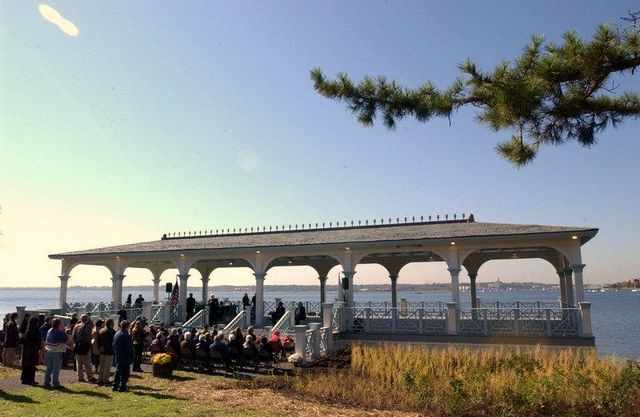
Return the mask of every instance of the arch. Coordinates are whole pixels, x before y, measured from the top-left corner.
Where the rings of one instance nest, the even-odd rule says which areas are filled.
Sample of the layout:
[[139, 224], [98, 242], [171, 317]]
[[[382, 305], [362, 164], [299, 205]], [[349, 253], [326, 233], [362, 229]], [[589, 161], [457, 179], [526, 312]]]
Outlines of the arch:
[[556, 247], [550, 246], [538, 246], [534, 247], [513, 247], [465, 250], [460, 257], [460, 265], [465, 267], [470, 273], [477, 272], [483, 264], [491, 260], [518, 259], [542, 259], [548, 261], [557, 271], [563, 268], [562, 262], [568, 263], [568, 259], [565, 255], [566, 251], [559, 251]]
[[70, 264], [62, 274], [62, 275], [71, 276], [71, 272], [79, 266], [102, 267], [106, 268], [111, 273], [111, 277], [115, 276], [115, 271], [113, 267], [111, 265], [102, 263], [92, 263], [76, 262], [71, 264]]

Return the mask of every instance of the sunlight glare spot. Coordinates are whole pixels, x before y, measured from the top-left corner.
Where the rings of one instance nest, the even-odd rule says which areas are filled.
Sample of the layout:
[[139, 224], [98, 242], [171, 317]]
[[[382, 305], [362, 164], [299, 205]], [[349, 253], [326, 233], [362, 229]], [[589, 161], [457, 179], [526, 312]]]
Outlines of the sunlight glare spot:
[[69, 36], [75, 37], [79, 35], [79, 30], [76, 25], [72, 22], [66, 19], [56, 10], [52, 7], [45, 4], [41, 4], [37, 7], [40, 13], [44, 19], [58, 26], [61, 31]]

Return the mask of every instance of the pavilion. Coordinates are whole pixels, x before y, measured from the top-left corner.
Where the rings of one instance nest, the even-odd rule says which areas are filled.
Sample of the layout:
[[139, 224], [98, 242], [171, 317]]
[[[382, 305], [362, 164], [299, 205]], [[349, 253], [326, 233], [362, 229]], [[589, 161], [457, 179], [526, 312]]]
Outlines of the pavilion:
[[574, 306], [585, 301], [581, 247], [598, 233], [598, 229], [589, 227], [546, 226], [476, 222], [473, 215], [448, 217], [377, 219], [369, 221], [304, 224], [165, 234], [160, 240], [49, 255], [51, 259], [61, 260], [60, 291], [60, 307], [66, 304], [68, 282], [73, 268], [79, 265], [99, 265], [108, 268], [112, 277], [112, 299], [115, 306], [122, 304], [123, 282], [127, 268], [146, 268], [153, 274], [154, 300], [158, 299], [160, 276], [166, 269], [177, 268], [180, 287], [179, 319], [184, 319], [186, 313], [187, 285], [192, 267], [202, 275], [202, 300], [208, 300], [208, 278], [214, 269], [222, 267], [247, 267], [253, 269], [256, 285], [256, 325], [261, 326], [264, 320], [264, 282], [270, 269], [277, 266], [308, 265], [317, 271], [320, 283], [321, 303], [326, 302], [325, 287], [328, 272], [335, 266], [340, 266], [344, 275], [341, 294], [347, 307], [353, 307], [353, 282], [356, 265], [377, 263], [387, 269], [391, 285], [391, 305], [397, 307], [397, 282], [400, 271], [405, 265], [415, 262], [443, 262], [451, 277], [451, 301], [460, 307], [460, 271], [464, 266], [470, 279], [471, 307], [477, 308], [476, 281], [480, 267], [489, 260], [538, 258], [549, 261], [558, 273], [562, 306]]

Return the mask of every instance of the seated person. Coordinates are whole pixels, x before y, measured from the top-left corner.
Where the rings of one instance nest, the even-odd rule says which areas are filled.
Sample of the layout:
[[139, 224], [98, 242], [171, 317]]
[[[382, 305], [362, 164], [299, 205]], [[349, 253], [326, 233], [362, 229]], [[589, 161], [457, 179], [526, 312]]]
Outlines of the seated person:
[[215, 335], [213, 343], [210, 348], [211, 352], [218, 352], [222, 358], [222, 359], [228, 366], [228, 357], [227, 346], [226, 344], [222, 342], [222, 337], [219, 335]]
[[273, 349], [276, 353], [280, 352], [283, 348], [283, 345], [280, 337], [280, 333], [279, 330], [275, 330], [272, 334], [271, 339], [269, 342]]
[[268, 341], [266, 336], [262, 336], [261, 338], [261, 342], [258, 348], [259, 353], [260, 352], [266, 352], [272, 357], [274, 353], [274, 350], [272, 346]]
[[229, 337], [229, 342], [227, 346], [229, 350], [234, 349], [237, 353], [241, 352], [243, 348], [242, 339], [238, 339], [235, 334], [230, 334]]
[[257, 347], [252, 336], [251, 335], [247, 335], [245, 340], [246, 340], [244, 344], [243, 345], [243, 349], [249, 349], [252, 351], [254, 355], [257, 354]]

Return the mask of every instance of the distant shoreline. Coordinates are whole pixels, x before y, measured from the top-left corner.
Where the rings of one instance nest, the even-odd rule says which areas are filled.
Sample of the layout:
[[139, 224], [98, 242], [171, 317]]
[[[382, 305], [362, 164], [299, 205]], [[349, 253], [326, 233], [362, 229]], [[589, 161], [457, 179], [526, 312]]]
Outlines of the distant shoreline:
[[[558, 289], [558, 284], [553, 284], [529, 282], [500, 282], [500, 289], [529, 290], [554, 289]], [[413, 284], [409, 283], [405, 284], [397, 284], [398, 291], [429, 291], [450, 290], [451, 284], [447, 283]], [[264, 285], [264, 291], [317, 291], [321, 285], [307, 285], [286, 284], [282, 285]], [[252, 285], [218, 285], [220, 286], [209, 286], [210, 291], [252, 291], [256, 288]], [[390, 284], [354, 284], [354, 291], [391, 291]], [[5, 290], [42, 290], [46, 291], [59, 290], [59, 286], [44, 287], [40, 286], [28, 287], [8, 287], [0, 287], [0, 291]], [[104, 285], [102, 286], [69, 286], [69, 290], [111, 290], [111, 285]], [[138, 285], [126, 286], [122, 287], [132, 290], [153, 291], [153, 285]], [[478, 290], [495, 290], [495, 283], [490, 282], [488, 283], [482, 282], [477, 285]], [[326, 290], [333, 291], [338, 290], [338, 285], [326, 285]], [[461, 283], [461, 287], [465, 288], [470, 285], [466, 283]], [[195, 289], [197, 286], [189, 286], [190, 289]], [[164, 283], [160, 288], [164, 291]]]

